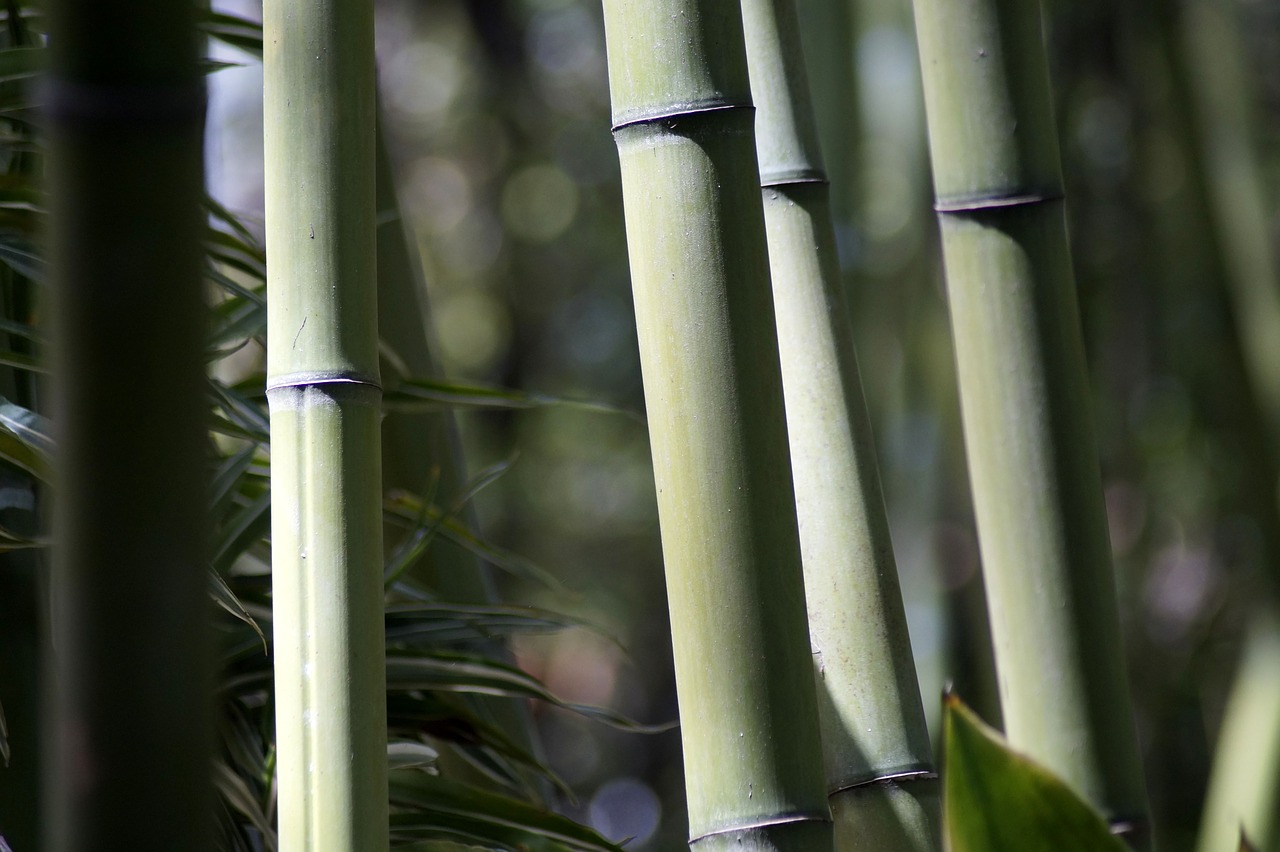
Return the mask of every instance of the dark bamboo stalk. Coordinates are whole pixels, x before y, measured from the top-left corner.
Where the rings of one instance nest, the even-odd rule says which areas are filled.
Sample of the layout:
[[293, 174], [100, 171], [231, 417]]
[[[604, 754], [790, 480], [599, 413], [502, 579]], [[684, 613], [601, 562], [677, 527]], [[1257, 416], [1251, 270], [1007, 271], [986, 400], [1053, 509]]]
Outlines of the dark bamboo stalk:
[[53, 408], [59, 444], [54, 522], [52, 729], [46, 785], [48, 849], [206, 849], [213, 828], [210, 761], [212, 733], [211, 670], [205, 532], [204, 312], [201, 295], [203, 81], [198, 67], [194, 3], [162, 0], [109, 4], [87, 0], [60, 0], [49, 5], [51, 68], [46, 94], [50, 144], [54, 358]]

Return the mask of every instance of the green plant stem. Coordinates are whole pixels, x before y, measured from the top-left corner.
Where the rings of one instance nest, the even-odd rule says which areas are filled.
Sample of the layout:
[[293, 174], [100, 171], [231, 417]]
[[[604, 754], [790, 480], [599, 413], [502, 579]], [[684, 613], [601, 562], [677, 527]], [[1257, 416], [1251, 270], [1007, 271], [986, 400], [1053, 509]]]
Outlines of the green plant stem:
[[744, 0], [743, 11], [754, 98], [757, 105], [757, 142], [808, 606], [810, 639], [815, 661], [827, 782], [836, 823], [837, 849], [920, 850], [938, 849], [938, 792], [929, 737], [919, 693], [876, 462], [836, 257], [827, 183], [820, 158], [798, 35], [795, 8], [791, 0]]
[[205, 543], [206, 459], [203, 348], [206, 317], [201, 297], [203, 81], [198, 68], [194, 4], [157, 0], [120, 4], [65, 0], [48, 5], [51, 69], [44, 100], [49, 132], [52, 217], [53, 400], [58, 448], [53, 527], [51, 742], [46, 743], [46, 849], [100, 849], [122, 845], [141, 850], [209, 849], [213, 829], [210, 760], [213, 727], [211, 638]]
[[372, 3], [349, 0], [273, 1], [264, 5], [266, 208], [268, 267], [268, 398], [271, 410], [273, 599], [280, 841], [284, 850], [379, 850], [388, 845], [380, 443], [380, 389], [377, 341], [375, 185], [375, 106]]
[[604, 6], [615, 136], [620, 156], [629, 251], [666, 567], [692, 845], [700, 849], [831, 849], [831, 825], [825, 793], [787, 440], [740, 9], [732, 0], [638, 2], [610, 0]]
[[1246, 640], [1244, 656], [1222, 720], [1197, 849], [1202, 852], [1236, 849], [1241, 830], [1258, 851], [1273, 852], [1280, 849], [1280, 676], [1280, 620], [1269, 610], [1256, 617]]
[[1063, 191], [1039, 4], [1004, 0], [957, 3], [915, 0], [934, 176], [956, 350], [964, 427], [1008, 741], [1064, 778], [1118, 826], [1131, 826], [1130, 842], [1147, 845], [1147, 806], [1121, 649], [1117, 609], [1063, 207]]

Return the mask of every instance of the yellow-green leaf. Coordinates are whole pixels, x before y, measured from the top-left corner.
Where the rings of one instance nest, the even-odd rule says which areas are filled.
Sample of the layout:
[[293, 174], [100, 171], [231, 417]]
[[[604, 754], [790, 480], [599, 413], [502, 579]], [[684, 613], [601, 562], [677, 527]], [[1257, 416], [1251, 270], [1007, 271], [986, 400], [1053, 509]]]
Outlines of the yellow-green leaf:
[[1111, 833], [1102, 817], [1052, 772], [1011, 749], [1000, 735], [977, 717], [953, 694], [944, 699], [945, 709], [944, 731], [943, 818], [947, 852], [1125, 852], [1126, 847]]

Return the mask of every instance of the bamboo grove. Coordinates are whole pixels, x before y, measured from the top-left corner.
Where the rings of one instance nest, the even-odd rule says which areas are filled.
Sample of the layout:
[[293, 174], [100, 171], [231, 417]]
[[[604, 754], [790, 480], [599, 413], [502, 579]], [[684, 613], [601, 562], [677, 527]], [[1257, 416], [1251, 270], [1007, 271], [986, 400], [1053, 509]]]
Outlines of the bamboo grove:
[[[1275, 235], [1280, 87], [1268, 39], [1280, 35], [1280, 16], [1245, 0], [1062, 4], [1008, 0], [263, 0], [260, 25], [242, 2], [9, 2], [0, 14], [0, 850], [667, 850], [1280, 850], [1280, 701], [1276, 612], [1280, 556], [1280, 272]], [[238, 97], [262, 118], [262, 173], [247, 158]]]

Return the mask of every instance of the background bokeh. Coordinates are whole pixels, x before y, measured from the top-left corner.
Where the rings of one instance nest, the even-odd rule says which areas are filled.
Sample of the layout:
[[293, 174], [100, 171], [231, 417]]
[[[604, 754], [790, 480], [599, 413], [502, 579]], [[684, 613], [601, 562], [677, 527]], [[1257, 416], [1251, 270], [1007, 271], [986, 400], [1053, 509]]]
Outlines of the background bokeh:
[[[1245, 334], [1280, 334], [1249, 288], [1275, 289], [1276, 207], [1280, 178], [1280, 6], [1261, 0], [1179, 4], [1164, 0], [1050, 0], [1046, 9], [1075, 260], [1130, 670], [1157, 826], [1165, 849], [1190, 848], [1223, 706], [1250, 605], [1275, 597], [1280, 560], [1274, 394]], [[610, 133], [600, 0], [378, 0], [377, 13], [382, 102], [405, 214], [418, 241], [442, 367], [448, 376], [644, 410], [627, 266], [617, 161]], [[931, 199], [918, 70], [908, 0], [800, 1], [808, 57], [835, 202], [837, 232], [923, 695], [933, 717], [947, 679], [989, 720], [998, 721]], [[474, 470], [514, 456], [510, 471], [475, 498], [478, 522], [488, 536], [551, 571], [568, 591], [503, 579], [504, 597], [571, 613], [600, 627], [517, 640], [518, 661], [568, 700], [609, 705], [645, 723], [676, 718], [654, 492], [643, 419], [563, 405], [528, 410], [458, 415], [468, 464]], [[556, 709], [534, 707], [549, 762], [580, 794], [562, 809], [639, 849], [682, 849], [685, 833], [678, 733], [627, 734]], [[213, 75], [209, 146], [210, 185], [229, 208], [261, 224], [261, 69], [228, 51], [221, 58], [245, 64]], [[1225, 43], [1197, 18], [1204, 7], [1224, 11], [1235, 25]], [[214, 6], [256, 19], [261, 11], [252, 0], [227, 0]]]

